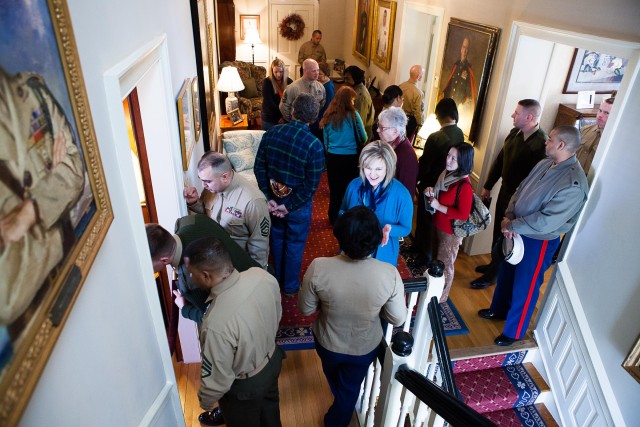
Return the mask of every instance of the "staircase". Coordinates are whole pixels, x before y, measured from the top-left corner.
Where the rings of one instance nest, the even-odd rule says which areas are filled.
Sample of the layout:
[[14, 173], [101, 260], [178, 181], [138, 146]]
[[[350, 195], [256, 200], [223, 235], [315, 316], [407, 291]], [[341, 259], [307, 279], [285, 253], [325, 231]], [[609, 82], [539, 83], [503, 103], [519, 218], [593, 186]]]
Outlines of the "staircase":
[[465, 403], [500, 427], [554, 427], [558, 425], [544, 403], [554, 406], [549, 387], [535, 367], [539, 360], [537, 347], [533, 341], [520, 341], [516, 347], [505, 353], [495, 353], [497, 346], [489, 346], [481, 348], [451, 351], [451, 356], [456, 384]]

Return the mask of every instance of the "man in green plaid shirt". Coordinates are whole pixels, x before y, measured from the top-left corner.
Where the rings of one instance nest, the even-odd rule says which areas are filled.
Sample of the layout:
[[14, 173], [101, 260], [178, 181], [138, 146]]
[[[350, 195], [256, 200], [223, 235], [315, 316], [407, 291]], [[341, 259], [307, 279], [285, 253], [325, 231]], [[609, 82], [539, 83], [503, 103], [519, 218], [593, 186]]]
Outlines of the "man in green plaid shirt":
[[[282, 287], [286, 296], [295, 296], [300, 288], [299, 279], [303, 253], [311, 222], [312, 198], [317, 189], [324, 166], [324, 151], [322, 143], [311, 133], [308, 125], [316, 120], [319, 109], [319, 103], [309, 94], [300, 93], [293, 103], [292, 120], [286, 124], [275, 126], [267, 131], [263, 137], [255, 159], [254, 171], [260, 188], [267, 198], [272, 221], [270, 248], [274, 264], [275, 276]], [[280, 189], [274, 192], [273, 186]]]

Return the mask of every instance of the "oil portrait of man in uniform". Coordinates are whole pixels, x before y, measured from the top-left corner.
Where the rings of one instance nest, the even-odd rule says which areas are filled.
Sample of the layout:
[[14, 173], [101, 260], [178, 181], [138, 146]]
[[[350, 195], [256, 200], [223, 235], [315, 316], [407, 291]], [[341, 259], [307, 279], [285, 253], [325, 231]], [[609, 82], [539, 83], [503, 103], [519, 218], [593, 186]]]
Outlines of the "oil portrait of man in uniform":
[[500, 29], [452, 18], [449, 24], [438, 92], [438, 99], [451, 98], [455, 101], [459, 114], [458, 126], [469, 140], [473, 142], [477, 135], [483, 106], [499, 35]]
[[[108, 198], [85, 93], [74, 41], [62, 47], [46, 0], [25, 1], [21, 0], [0, 8], [0, 272], [0, 397], [0, 413], [11, 413], [14, 405], [20, 405], [30, 390], [16, 388], [31, 383], [20, 376], [39, 375], [40, 371], [19, 369], [27, 353], [46, 360], [68, 314], [71, 302], [79, 289], [113, 216]], [[65, 4], [56, 19], [70, 28]], [[17, 401], [5, 398], [10, 387], [21, 396]], [[38, 338], [37, 333], [48, 328], [48, 336]], [[87, 164], [97, 165], [98, 170], [87, 171]], [[81, 87], [71, 96], [70, 86]], [[74, 78], [67, 70], [76, 67]], [[0, 416], [0, 425], [10, 424]], [[88, 238], [92, 232], [96, 238], [93, 242]], [[82, 252], [85, 259], [76, 261]], [[81, 125], [78, 116], [85, 116]]]
[[370, 57], [371, 36], [373, 9], [374, 0], [356, 0], [356, 7], [354, 27], [352, 52], [355, 57], [362, 61], [365, 65], [369, 65]]

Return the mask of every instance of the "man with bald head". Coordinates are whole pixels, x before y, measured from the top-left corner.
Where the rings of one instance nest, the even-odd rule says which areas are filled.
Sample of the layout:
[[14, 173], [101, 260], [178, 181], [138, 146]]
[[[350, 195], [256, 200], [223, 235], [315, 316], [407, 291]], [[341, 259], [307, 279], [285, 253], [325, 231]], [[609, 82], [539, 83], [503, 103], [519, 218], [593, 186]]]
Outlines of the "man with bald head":
[[319, 67], [318, 62], [313, 59], [305, 59], [302, 65], [303, 69], [303, 74], [301, 78], [288, 85], [283, 94], [281, 99], [279, 108], [282, 113], [283, 117], [287, 122], [292, 120], [292, 106], [297, 96], [301, 93], [306, 93], [312, 96], [318, 102], [319, 108], [324, 107], [326, 100], [326, 95], [324, 87], [318, 80], [319, 74]]
[[424, 68], [420, 65], [413, 65], [410, 69], [410, 73], [409, 80], [399, 85], [403, 93], [404, 101], [402, 107], [407, 115], [408, 120], [406, 132], [407, 137], [411, 138], [415, 132], [424, 122], [424, 93], [419, 87], [419, 83], [422, 79], [424, 75]]
[[490, 308], [479, 310], [478, 315], [483, 318], [493, 320], [506, 320], [503, 332], [494, 341], [497, 345], [507, 346], [523, 338], [536, 305], [545, 272], [552, 263], [553, 256], [560, 242], [560, 235], [568, 232], [574, 226], [587, 199], [588, 187], [586, 176], [575, 155], [581, 143], [580, 132], [573, 126], [559, 126], [552, 130], [545, 144], [546, 158], [539, 162], [520, 184], [510, 201], [503, 218], [496, 217], [496, 225], [505, 238], [510, 239], [517, 235], [521, 236], [524, 249], [523, 259], [517, 264], [501, 263], [498, 278], [498, 282]]
[[[495, 208], [492, 248], [500, 238], [501, 234], [498, 222], [503, 216], [511, 198], [520, 183], [529, 173], [537, 163], [545, 157], [545, 133], [540, 127], [538, 122], [541, 112], [541, 106], [537, 100], [529, 99], [519, 101], [512, 116], [514, 127], [506, 137], [503, 147], [494, 162], [481, 192], [481, 198], [488, 199], [493, 187], [501, 177], [502, 181]], [[471, 282], [471, 289], [483, 289], [495, 283], [500, 260], [492, 258], [490, 264], [478, 266], [475, 271], [484, 274]]]

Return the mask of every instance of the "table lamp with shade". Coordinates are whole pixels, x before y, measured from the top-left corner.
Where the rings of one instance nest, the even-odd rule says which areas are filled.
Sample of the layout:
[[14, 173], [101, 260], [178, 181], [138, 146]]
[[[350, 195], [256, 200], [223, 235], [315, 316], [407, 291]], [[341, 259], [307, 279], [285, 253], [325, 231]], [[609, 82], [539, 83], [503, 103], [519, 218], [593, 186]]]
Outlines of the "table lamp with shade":
[[225, 101], [225, 107], [227, 115], [230, 111], [238, 108], [238, 100], [234, 93], [245, 89], [245, 87], [236, 68], [231, 66], [228, 66], [223, 68], [218, 81], [217, 89], [221, 92], [228, 92], [228, 95]]
[[258, 30], [255, 28], [248, 28], [245, 33], [245, 37], [243, 43], [251, 45], [252, 53], [252, 64], [255, 65], [255, 52], [254, 47], [258, 44], [262, 44], [259, 34]]

